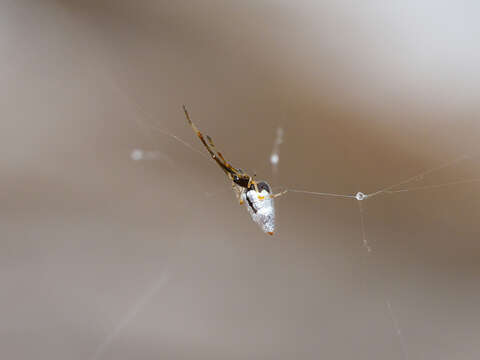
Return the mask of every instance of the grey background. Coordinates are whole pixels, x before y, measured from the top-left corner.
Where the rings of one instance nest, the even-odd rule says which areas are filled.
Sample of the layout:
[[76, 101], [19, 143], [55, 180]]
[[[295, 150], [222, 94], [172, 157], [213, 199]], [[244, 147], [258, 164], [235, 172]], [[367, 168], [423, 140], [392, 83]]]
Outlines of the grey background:
[[[478, 155], [480, 71], [478, 2], [408, 1], [397, 2], [303, 1], [48, 1], [7, 0], [0, 2], [0, 170], [0, 357], [8, 359], [477, 359], [480, 354], [479, 281], [480, 185], [476, 183], [378, 197], [363, 202], [366, 236], [373, 250], [369, 255], [363, 246], [358, 202], [290, 193], [277, 201], [278, 225], [275, 237], [266, 237], [237, 203], [226, 179], [214, 164], [166, 134], [173, 134], [204, 151], [182, 116], [181, 105], [187, 104], [194, 120], [234, 165], [255, 173], [275, 186], [344, 194], [369, 193], [466, 154]], [[411, 187], [480, 177], [479, 157], [437, 171]], [[285, 129], [278, 174], [273, 177], [269, 159], [278, 125]], [[156, 161], [132, 161], [130, 155], [135, 147], [158, 152]]]

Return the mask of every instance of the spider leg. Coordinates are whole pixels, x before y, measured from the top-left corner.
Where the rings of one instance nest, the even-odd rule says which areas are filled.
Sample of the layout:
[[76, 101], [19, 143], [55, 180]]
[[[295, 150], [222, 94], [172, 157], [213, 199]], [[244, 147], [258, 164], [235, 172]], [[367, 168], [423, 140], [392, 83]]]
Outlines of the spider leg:
[[224, 163], [228, 164], [228, 163], [223, 156], [216, 148], [211, 137], [207, 135], [206, 136], [208, 143], [211, 148], [220, 158]]
[[287, 190], [285, 190], [279, 193], [270, 195], [270, 198], [276, 198], [285, 194], [289, 191]]
[[235, 168], [225, 159], [220, 151], [217, 150], [215, 145], [212, 139], [209, 135], [206, 135], [207, 140], [209, 145], [212, 150], [220, 159], [224, 164], [227, 167], [232, 170], [235, 174], [239, 175], [243, 172], [240, 170]]
[[184, 104], [183, 107], [183, 108], [187, 121], [201, 141], [202, 143], [210, 154], [214, 159], [216, 158], [215, 154], [206, 142], [203, 136], [203, 135], [194, 123], [192, 122], [188, 112]]
[[235, 192], [237, 199], [238, 200], [240, 205], [243, 205], [244, 202], [242, 198], [242, 194], [241, 191], [233, 181], [232, 182], [232, 187], [234, 192]]
[[249, 177], [248, 187], [249, 189], [252, 184], [253, 184], [256, 192], [258, 193], [260, 192], [258, 186], [257, 182], [251, 177]]
[[227, 174], [230, 179], [232, 183], [232, 189], [234, 192], [240, 205], [243, 205], [244, 203], [243, 199], [242, 198], [243, 189], [238, 186], [234, 181], [233, 179], [233, 175], [229, 173], [230, 174]]
[[187, 121], [200, 140], [212, 157], [222, 169], [225, 173], [235, 175], [239, 175], [238, 171], [226, 161], [220, 153], [216, 153], [213, 149], [215, 148], [213, 142], [209, 136], [206, 137], [210, 143], [210, 145], [206, 142], [204, 136], [196, 126], [191, 120], [188, 112], [184, 104], [183, 108]]

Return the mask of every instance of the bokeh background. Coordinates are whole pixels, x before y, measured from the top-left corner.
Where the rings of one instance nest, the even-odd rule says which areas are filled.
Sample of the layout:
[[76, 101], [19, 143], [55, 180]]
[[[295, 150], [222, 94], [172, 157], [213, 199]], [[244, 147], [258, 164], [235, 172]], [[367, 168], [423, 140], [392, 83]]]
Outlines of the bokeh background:
[[[237, 203], [228, 183], [216, 165], [173, 138], [179, 137], [198, 150], [204, 151], [185, 121], [180, 105], [187, 104], [194, 120], [233, 163], [277, 187], [346, 194], [370, 193], [467, 154], [474, 157], [433, 173], [410, 186], [430, 185], [480, 177], [479, 140], [480, 84], [479, 5], [478, 1], [252, 1], [4, 0], [0, 2], [0, 172], [0, 355], [2, 359], [354, 359], [478, 359], [480, 355], [480, 183], [378, 196], [363, 202], [366, 237], [373, 251], [368, 253], [362, 243], [362, 229], [357, 201], [290, 193], [277, 201], [278, 223], [275, 237], [265, 236]], [[284, 129], [278, 173], [273, 174], [269, 160], [278, 126]], [[154, 152], [155, 160], [133, 161], [130, 155], [135, 148]]]

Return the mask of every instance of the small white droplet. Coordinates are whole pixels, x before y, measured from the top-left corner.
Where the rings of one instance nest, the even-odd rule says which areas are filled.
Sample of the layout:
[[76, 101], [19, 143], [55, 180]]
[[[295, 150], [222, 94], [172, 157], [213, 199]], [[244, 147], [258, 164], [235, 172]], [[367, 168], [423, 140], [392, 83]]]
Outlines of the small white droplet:
[[279, 155], [275, 153], [276, 154], [272, 154], [270, 160], [273, 165], [277, 165], [279, 161]]
[[368, 196], [364, 194], [365, 193], [359, 192], [355, 195], [355, 198], [359, 201], [363, 200]]
[[143, 159], [143, 151], [139, 149], [134, 149], [131, 154], [131, 159], [135, 161]]

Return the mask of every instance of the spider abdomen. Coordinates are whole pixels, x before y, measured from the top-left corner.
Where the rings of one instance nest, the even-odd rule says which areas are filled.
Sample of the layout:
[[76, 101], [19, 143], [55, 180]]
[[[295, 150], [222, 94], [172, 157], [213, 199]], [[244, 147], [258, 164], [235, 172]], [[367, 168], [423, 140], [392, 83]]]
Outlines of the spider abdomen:
[[273, 235], [275, 227], [275, 211], [274, 206], [273, 199], [268, 191], [264, 188], [258, 192], [254, 189], [245, 191], [242, 194], [242, 199], [244, 200], [247, 210], [255, 223], [257, 223], [264, 232]]

